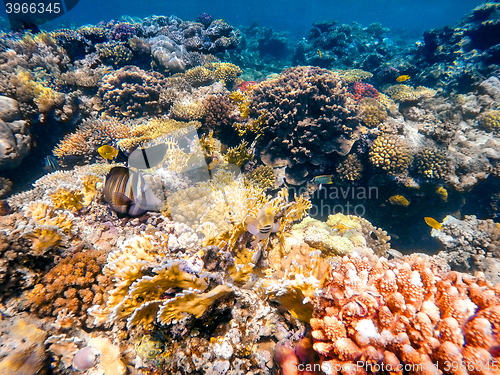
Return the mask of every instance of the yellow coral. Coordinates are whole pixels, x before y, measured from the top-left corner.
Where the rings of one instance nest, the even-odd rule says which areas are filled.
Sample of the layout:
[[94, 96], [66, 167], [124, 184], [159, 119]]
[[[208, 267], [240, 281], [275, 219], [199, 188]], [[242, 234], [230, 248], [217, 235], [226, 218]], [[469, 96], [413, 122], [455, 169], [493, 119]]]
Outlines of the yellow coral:
[[369, 157], [370, 161], [374, 166], [382, 169], [391, 174], [400, 173], [407, 171], [412, 159], [407, 146], [404, 141], [394, 136], [386, 135], [380, 135], [374, 142], [369, 152]]
[[500, 110], [489, 110], [481, 115], [479, 119], [480, 124], [485, 130], [490, 131], [496, 131], [500, 130]]
[[390, 97], [396, 101], [403, 102], [413, 102], [433, 97], [436, 95], [437, 91], [423, 86], [419, 86], [416, 88], [407, 85], [401, 84], [388, 87], [385, 91]]
[[180, 320], [189, 315], [192, 315], [197, 318], [201, 317], [209, 307], [213, 305], [215, 302], [228, 296], [232, 293], [232, 289], [226, 285], [219, 285], [209, 292], [203, 293], [199, 293], [195, 291], [187, 291], [182, 295], [177, 296], [172, 299], [167, 301], [160, 309], [158, 320], [163, 324], [169, 324], [174, 320]]
[[230, 100], [237, 106], [240, 113], [241, 118], [246, 119], [249, 115], [249, 103], [248, 96], [244, 93], [243, 93], [239, 90], [234, 90], [229, 96]]
[[204, 115], [204, 107], [200, 101], [192, 101], [188, 99], [184, 98], [180, 98], [173, 103], [170, 110], [170, 116], [176, 119], [180, 120], [189, 121], [201, 119]]
[[348, 84], [353, 84], [353, 83], [371, 79], [373, 76], [373, 74], [369, 72], [358, 69], [349, 69], [347, 70], [338, 70], [334, 71], [337, 72], [344, 81]]
[[253, 171], [246, 175], [245, 177], [248, 181], [252, 183], [256, 183], [258, 186], [264, 190], [271, 188], [275, 186], [276, 176], [272, 167], [266, 166], [259, 166]]
[[82, 196], [83, 194], [82, 202], [84, 206], [88, 206], [94, 199], [98, 194], [99, 190], [98, 189], [98, 184], [103, 182], [102, 179], [94, 175], [88, 175], [83, 178], [82, 184], [83, 182], [83, 189]]
[[336, 168], [337, 176], [343, 181], [354, 181], [358, 180], [362, 178], [362, 173], [364, 169], [362, 162], [359, 159], [356, 154], [350, 154], [346, 157], [341, 159], [339, 163]]
[[121, 352], [119, 347], [111, 343], [108, 338], [98, 337], [92, 337], [89, 341], [89, 346], [96, 348], [100, 353], [100, 360], [98, 365], [103, 373], [107, 375], [124, 375], [128, 373], [127, 369], [125, 365], [120, 358], [121, 358]]
[[49, 195], [52, 200], [55, 207], [58, 208], [62, 208], [74, 211], [80, 210], [83, 206], [82, 204], [83, 194], [79, 192], [74, 191], [70, 191], [64, 188], [60, 188], [54, 193]]
[[214, 79], [223, 83], [227, 87], [231, 86], [239, 75], [242, 74], [242, 70], [237, 66], [230, 63], [225, 63], [216, 62], [212, 63], [204, 64], [206, 69], [213, 71]]
[[236, 166], [241, 167], [246, 163], [254, 158], [253, 150], [248, 147], [248, 142], [242, 141], [237, 147], [229, 148], [224, 156], [225, 161], [228, 163], [238, 165]]
[[42, 255], [48, 250], [54, 247], [58, 246], [62, 243], [62, 239], [56, 230], [42, 228], [38, 228], [26, 236], [32, 240], [32, 244], [31, 248], [36, 255]]
[[371, 128], [379, 126], [387, 117], [387, 113], [385, 108], [378, 100], [371, 98], [364, 98], [360, 101], [358, 110], [360, 114], [361, 118], [366, 126]]
[[208, 69], [204, 67], [199, 66], [189, 69], [185, 73], [185, 77], [188, 82], [194, 87], [206, 85], [211, 83], [214, 79], [213, 72]]
[[449, 171], [448, 160], [447, 156], [445, 152], [437, 149], [425, 148], [417, 153], [415, 157], [415, 161], [417, 172], [427, 178], [431, 179], [435, 179], [444, 178], [445, 174]]

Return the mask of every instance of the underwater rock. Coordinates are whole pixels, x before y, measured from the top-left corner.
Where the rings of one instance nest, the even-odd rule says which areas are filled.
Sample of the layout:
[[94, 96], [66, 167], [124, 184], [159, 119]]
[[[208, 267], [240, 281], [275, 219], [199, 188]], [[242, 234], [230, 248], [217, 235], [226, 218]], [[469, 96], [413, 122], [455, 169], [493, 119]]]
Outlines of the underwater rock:
[[30, 135], [27, 122], [23, 120], [17, 120], [10, 122], [5, 122], [0, 119], [0, 170], [11, 169], [20, 165], [24, 158], [28, 156], [31, 150], [32, 137]]

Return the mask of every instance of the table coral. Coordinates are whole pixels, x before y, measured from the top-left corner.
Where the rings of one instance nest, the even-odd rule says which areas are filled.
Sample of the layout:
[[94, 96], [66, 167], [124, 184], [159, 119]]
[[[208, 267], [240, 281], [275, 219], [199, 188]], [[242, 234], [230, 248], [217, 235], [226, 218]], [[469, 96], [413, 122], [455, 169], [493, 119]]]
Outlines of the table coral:
[[380, 135], [373, 143], [370, 149], [369, 154], [370, 161], [375, 167], [380, 168], [386, 171], [390, 174], [403, 173], [407, 171], [412, 159], [409, 149], [404, 140], [396, 136], [387, 134], [385, 135]]
[[[487, 351], [497, 342], [494, 333], [497, 327], [496, 313], [499, 301], [494, 288], [483, 280], [454, 272], [442, 273], [424, 258], [413, 257], [406, 260], [390, 262], [383, 258], [372, 260], [353, 255], [344, 257], [332, 265], [329, 281], [323, 289], [324, 294], [316, 300], [314, 316], [310, 321], [314, 343], [313, 348], [321, 357], [323, 365], [332, 368], [355, 363], [367, 365], [380, 363], [420, 365], [423, 373], [431, 372], [435, 363], [444, 374], [453, 374], [452, 369], [446, 369], [446, 361], [454, 360], [474, 368], [498, 359], [495, 354], [481, 357], [483, 351]], [[496, 316], [489, 322], [485, 319]]]
[[332, 163], [334, 154], [346, 155], [354, 142], [356, 130], [360, 123], [356, 110], [356, 103], [347, 93], [347, 89], [339, 75], [316, 67], [299, 67], [286, 69], [275, 79], [255, 85], [250, 92], [250, 118], [258, 118], [263, 110], [267, 110], [263, 128], [263, 136], [257, 141], [263, 149], [263, 156], [267, 164], [286, 163], [286, 178], [289, 183], [299, 184], [310, 178], [311, 169], [316, 174], [320, 174]]
[[164, 76], [157, 72], [147, 72], [135, 66], [127, 66], [104, 76], [99, 85], [98, 95], [102, 98], [106, 113], [112, 116], [127, 117], [131, 118], [138, 117], [156, 115], [161, 113], [161, 107], [159, 104], [160, 93], [164, 84]]

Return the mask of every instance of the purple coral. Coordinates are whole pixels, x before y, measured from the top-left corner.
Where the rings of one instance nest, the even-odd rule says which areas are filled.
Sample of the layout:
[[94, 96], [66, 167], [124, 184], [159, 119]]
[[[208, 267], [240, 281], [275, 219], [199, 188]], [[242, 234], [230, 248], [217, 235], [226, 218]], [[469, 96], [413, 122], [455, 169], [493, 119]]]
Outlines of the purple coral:
[[126, 41], [131, 37], [135, 35], [136, 31], [134, 27], [131, 24], [127, 23], [120, 23], [116, 25], [115, 25], [112, 30], [110, 34], [110, 39], [122, 41]]
[[196, 18], [196, 22], [198, 22], [204, 25], [206, 29], [212, 23], [213, 19], [213, 18], [210, 14], [206, 13], [202, 13]]

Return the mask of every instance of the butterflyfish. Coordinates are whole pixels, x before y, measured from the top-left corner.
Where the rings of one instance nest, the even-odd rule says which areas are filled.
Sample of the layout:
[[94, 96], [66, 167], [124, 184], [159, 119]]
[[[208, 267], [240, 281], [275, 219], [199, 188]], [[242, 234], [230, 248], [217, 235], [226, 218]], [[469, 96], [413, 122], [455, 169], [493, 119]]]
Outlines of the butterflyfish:
[[154, 168], [162, 162], [165, 157], [167, 150], [167, 144], [161, 143], [147, 148], [141, 147], [138, 148], [131, 153], [128, 159], [128, 165], [134, 168], [139, 169], [147, 169]]
[[118, 154], [118, 149], [116, 149], [113, 147], [108, 145], [104, 145], [100, 147], [99, 147], [97, 151], [102, 158], [111, 160], [115, 158]]
[[161, 202], [154, 194], [151, 187], [140, 174], [124, 167], [113, 167], [106, 177], [106, 181], [103, 191], [105, 200], [115, 212], [122, 214], [126, 214], [133, 217], [143, 215], [146, 211], [157, 209]]
[[401, 75], [396, 78], [397, 83], [398, 82], [404, 82], [410, 80], [411, 77], [408, 75]]
[[250, 243], [254, 247], [261, 241], [268, 238], [270, 234], [278, 231], [280, 226], [280, 221], [274, 223], [274, 217], [273, 208], [270, 203], [266, 203], [261, 209], [255, 218], [251, 216], [247, 216], [245, 220], [247, 230], [257, 238]]
[[428, 225], [434, 229], [439, 230], [442, 228], [442, 224], [440, 223], [436, 220], [430, 217], [425, 217], [424, 219], [427, 224]]
[[322, 53], [320, 49], [318, 49], [319, 58], [321, 59], [322, 57]]

